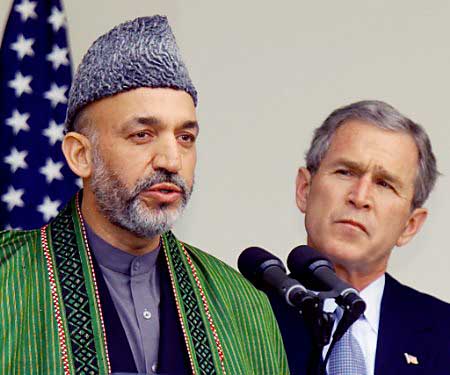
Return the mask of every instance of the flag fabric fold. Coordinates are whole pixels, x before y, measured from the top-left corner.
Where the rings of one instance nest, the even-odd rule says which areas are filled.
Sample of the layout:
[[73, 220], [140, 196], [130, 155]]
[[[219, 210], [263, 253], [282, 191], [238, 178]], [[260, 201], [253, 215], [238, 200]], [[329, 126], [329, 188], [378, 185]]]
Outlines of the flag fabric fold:
[[66, 165], [61, 149], [67, 105], [67, 97], [71, 82], [71, 65], [66, 30], [66, 21], [61, 2], [57, 0], [14, 0], [6, 26], [0, 50], [0, 229], [22, 228], [29, 229], [38, 227], [54, 217], [79, 187], [79, 181]]

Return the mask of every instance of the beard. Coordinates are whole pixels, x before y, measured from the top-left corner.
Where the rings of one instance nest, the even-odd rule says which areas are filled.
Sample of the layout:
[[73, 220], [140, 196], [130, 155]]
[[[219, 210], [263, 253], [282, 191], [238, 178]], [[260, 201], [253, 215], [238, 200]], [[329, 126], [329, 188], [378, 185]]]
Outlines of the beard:
[[[140, 178], [132, 189], [127, 188], [116, 173], [108, 168], [96, 148], [93, 154], [93, 171], [91, 183], [91, 187], [100, 211], [110, 222], [128, 231], [141, 238], [151, 238], [168, 231], [183, 212], [191, 196], [193, 185], [189, 187], [185, 180], [179, 175], [163, 170], [158, 170], [150, 176]], [[139, 197], [141, 192], [147, 190], [153, 185], [160, 183], [171, 183], [181, 188], [181, 202], [174, 204], [161, 203], [151, 209]]]

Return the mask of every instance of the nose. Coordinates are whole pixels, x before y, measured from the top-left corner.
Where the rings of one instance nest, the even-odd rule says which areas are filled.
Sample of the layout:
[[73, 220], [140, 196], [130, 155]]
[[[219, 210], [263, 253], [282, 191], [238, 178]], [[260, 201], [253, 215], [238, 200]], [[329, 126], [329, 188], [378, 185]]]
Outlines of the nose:
[[152, 166], [154, 170], [165, 170], [171, 173], [176, 173], [180, 171], [182, 167], [182, 162], [179, 148], [175, 137], [167, 139], [161, 139], [156, 146], [155, 154], [152, 160]]
[[358, 178], [352, 186], [348, 196], [348, 202], [356, 208], [361, 209], [368, 209], [372, 207], [371, 186], [371, 176], [363, 176]]

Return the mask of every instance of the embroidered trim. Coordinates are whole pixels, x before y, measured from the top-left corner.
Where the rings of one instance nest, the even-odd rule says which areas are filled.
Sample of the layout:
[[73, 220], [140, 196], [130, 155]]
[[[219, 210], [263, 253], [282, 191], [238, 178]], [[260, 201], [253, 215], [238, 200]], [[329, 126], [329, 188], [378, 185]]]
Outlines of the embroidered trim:
[[[209, 308], [207, 300], [193, 261], [183, 244], [177, 240], [171, 232], [167, 232], [163, 237], [163, 245], [168, 263], [170, 275], [178, 312], [186, 342], [188, 351], [192, 350], [192, 357], [190, 354], [191, 365], [194, 366], [194, 374], [196, 369], [203, 374], [215, 374], [219, 373], [226, 374], [224, 362], [224, 355], [220, 341]], [[210, 329], [208, 334], [208, 324]], [[185, 326], [183, 327], [183, 318]]]
[[226, 373], [224, 365], [224, 355], [221, 343], [220, 342], [219, 337], [212, 318], [209, 309], [208, 303], [206, 297], [199, 279], [194, 265], [191, 258], [188, 253], [183, 243], [181, 243], [182, 248], [192, 272], [193, 276], [195, 280], [200, 293], [204, 308], [209, 324], [211, 330], [214, 338], [220, 361], [223, 373], [225, 375]]
[[86, 252], [90, 267], [91, 279], [92, 277], [95, 292], [96, 300], [100, 318], [100, 323], [102, 328], [104, 345], [106, 357], [106, 361], [108, 373], [112, 373], [111, 368], [109, 356], [106, 336], [106, 332], [102, 310], [100, 302], [100, 298], [95, 274], [94, 270], [94, 266], [92, 260], [90, 248], [88, 244], [85, 226], [82, 218], [81, 211], [79, 203], [79, 193], [77, 193], [75, 198], [77, 213], [79, 219], [81, 224], [81, 229], [84, 243], [86, 248]]
[[64, 374], [70, 375], [70, 370], [66, 340], [66, 337], [63, 325], [59, 303], [55, 276], [54, 273], [54, 268], [48, 245], [47, 236], [46, 232], [48, 225], [41, 228], [41, 240], [44, 253], [46, 260], [50, 286], [56, 320], [57, 322], [59, 342], [61, 350], [61, 354], [63, 365], [64, 370]]
[[59, 299], [60, 310], [64, 313], [61, 317], [65, 331], [66, 349], [71, 373], [105, 373], [110, 370], [104, 340], [98, 336], [104, 334], [104, 329], [97, 306], [98, 300], [92, 276], [91, 260], [88, 256], [87, 251], [81, 244], [83, 234], [76, 213], [75, 202], [68, 204], [48, 226], [48, 240], [46, 244], [53, 261], [54, 272], [53, 276], [58, 283], [57, 295]]
[[168, 267], [169, 274], [171, 282], [172, 290], [173, 291], [178, 315], [182, 330], [184, 339], [185, 341], [189, 359], [191, 367], [193, 374], [195, 374], [195, 369], [192, 352], [190, 347], [188, 338], [181, 311], [180, 303], [177, 297], [177, 292], [176, 292], [174, 275], [170, 266], [168, 254], [168, 250], [166, 246], [166, 242], [163, 240], [162, 242], [165, 256]]

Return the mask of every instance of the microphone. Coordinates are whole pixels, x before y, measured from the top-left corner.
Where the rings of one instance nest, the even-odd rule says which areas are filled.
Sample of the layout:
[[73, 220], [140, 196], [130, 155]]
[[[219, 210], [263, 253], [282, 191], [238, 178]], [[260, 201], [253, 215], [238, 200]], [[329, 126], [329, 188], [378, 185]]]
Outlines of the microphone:
[[250, 281], [254, 286], [263, 291], [274, 290], [290, 305], [299, 308], [300, 310], [307, 309], [317, 309], [319, 306], [319, 299], [315, 294], [310, 292], [296, 280], [286, 275], [286, 270], [281, 260], [269, 252], [259, 247], [251, 247], [244, 250], [240, 255], [238, 259], [238, 268], [242, 275]]
[[302, 282], [304, 280], [307, 282], [315, 281], [317, 286], [331, 292], [322, 294], [327, 295], [335, 298], [336, 303], [344, 309], [356, 321], [365, 310], [366, 305], [356, 289], [339, 278], [336, 274], [333, 266], [329, 259], [316, 250], [308, 246], [302, 245], [293, 249], [289, 255], [287, 261], [288, 267], [291, 272], [292, 277]]

